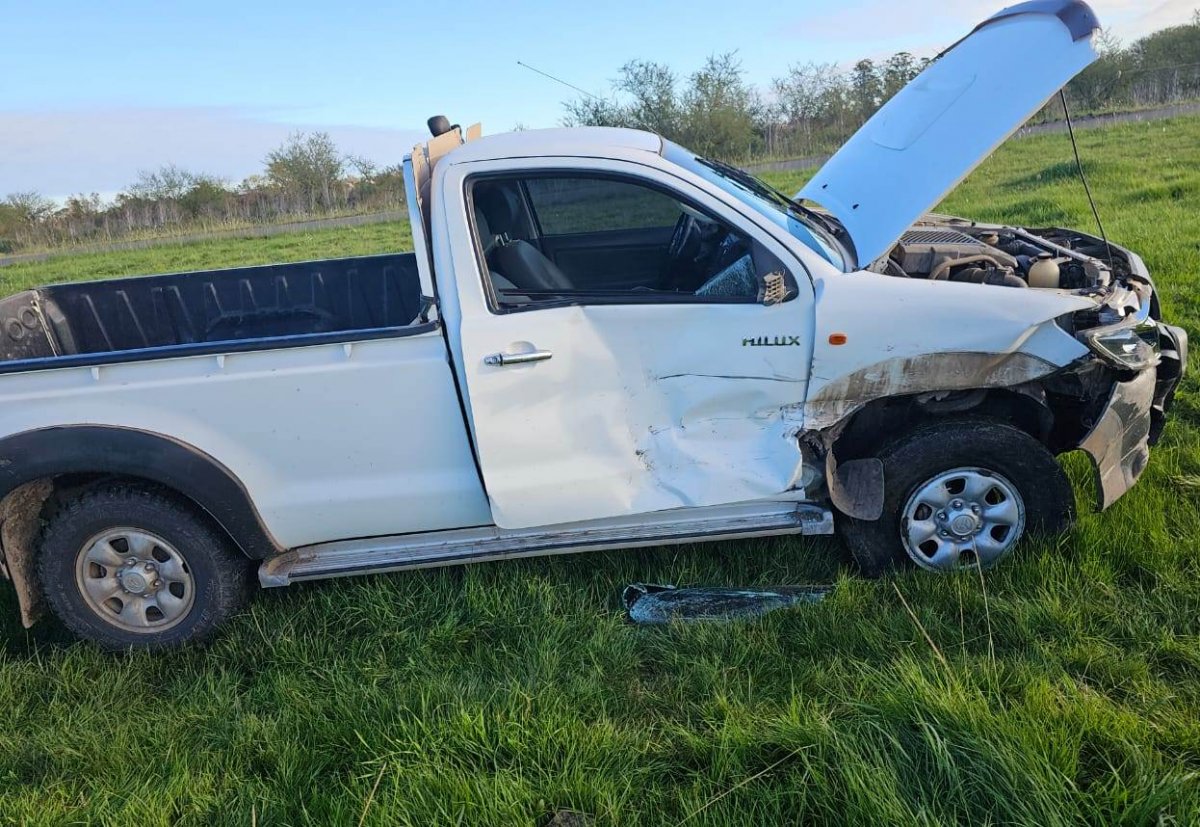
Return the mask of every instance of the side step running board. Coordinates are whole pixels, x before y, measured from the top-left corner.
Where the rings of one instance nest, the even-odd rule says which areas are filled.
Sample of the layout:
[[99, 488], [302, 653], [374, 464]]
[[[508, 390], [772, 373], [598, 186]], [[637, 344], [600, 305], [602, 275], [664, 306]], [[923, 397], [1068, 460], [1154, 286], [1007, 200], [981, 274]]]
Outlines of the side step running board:
[[540, 555], [619, 548], [627, 548], [783, 534], [827, 535], [833, 532], [832, 512], [822, 506], [794, 502], [760, 502], [735, 505], [687, 509], [558, 526], [551, 532], [545, 528], [505, 529], [495, 526], [326, 543], [294, 549], [262, 562], [258, 577], [263, 587], [285, 586], [293, 582]]

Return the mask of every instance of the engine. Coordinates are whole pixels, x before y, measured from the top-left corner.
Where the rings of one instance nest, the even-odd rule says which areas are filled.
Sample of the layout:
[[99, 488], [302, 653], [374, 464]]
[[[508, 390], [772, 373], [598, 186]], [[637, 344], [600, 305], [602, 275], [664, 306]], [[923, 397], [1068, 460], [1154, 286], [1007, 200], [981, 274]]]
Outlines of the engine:
[[961, 228], [943, 225], [918, 225], [904, 234], [888, 255], [868, 268], [876, 272], [902, 277], [944, 280], [1024, 288], [1075, 289], [1106, 283], [1109, 277], [1108, 268], [1098, 260], [1070, 248], [1071, 239], [1045, 238], [1017, 228], [982, 228], [970, 225]]

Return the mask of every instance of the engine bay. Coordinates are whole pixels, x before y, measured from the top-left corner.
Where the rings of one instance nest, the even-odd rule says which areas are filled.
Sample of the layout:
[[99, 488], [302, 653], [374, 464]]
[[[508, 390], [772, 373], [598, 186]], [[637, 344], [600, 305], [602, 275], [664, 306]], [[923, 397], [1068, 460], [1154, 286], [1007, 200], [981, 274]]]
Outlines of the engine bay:
[[977, 225], [969, 222], [955, 223], [921, 222], [909, 229], [886, 256], [868, 267], [870, 271], [899, 277], [954, 281], [1021, 288], [1070, 289], [1105, 288], [1116, 278], [1129, 274], [1128, 262], [1115, 250], [1109, 251], [1101, 240], [1083, 234], [1059, 229], [1029, 230], [1020, 228]]

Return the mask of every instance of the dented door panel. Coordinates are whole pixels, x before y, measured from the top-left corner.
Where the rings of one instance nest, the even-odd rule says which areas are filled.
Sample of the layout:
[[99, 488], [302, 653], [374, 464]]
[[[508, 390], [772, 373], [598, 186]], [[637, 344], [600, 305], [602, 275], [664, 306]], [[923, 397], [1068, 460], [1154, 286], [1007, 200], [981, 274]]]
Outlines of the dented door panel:
[[[759, 347], [743, 345], [745, 331], [765, 328], [804, 330], [804, 304], [794, 302], [772, 308], [750, 305], [630, 306], [574, 306], [476, 319], [462, 328], [465, 371], [474, 411], [486, 413], [472, 422], [480, 461], [496, 524], [513, 528], [767, 498], [792, 488], [801, 462], [795, 435], [799, 429], [798, 408], [806, 389], [809, 335], [799, 335], [799, 346]], [[525, 340], [553, 354], [551, 360], [499, 368], [482, 364], [481, 355]]]
[[[699, 190], [690, 190], [669, 173], [630, 165], [632, 174], [678, 190], [762, 244], [793, 271], [799, 295], [774, 307], [750, 303], [582, 305], [497, 313], [489, 308], [473, 236], [461, 218], [448, 223], [443, 254], [451, 257], [458, 288], [442, 308], [452, 334], [481, 470], [497, 526], [517, 528], [780, 497], [797, 498], [801, 456], [797, 440], [812, 354], [813, 304], [811, 281], [801, 264], [783, 243]], [[496, 167], [450, 167], [442, 191], [458, 195], [471, 172], [519, 169], [519, 161]], [[536, 350], [551, 354], [538, 362], [504, 366], [486, 364], [490, 354]], [[619, 165], [609, 160], [602, 168], [611, 171]], [[562, 161], [586, 168], [586, 160]], [[559, 167], [542, 158], [541, 167]]]

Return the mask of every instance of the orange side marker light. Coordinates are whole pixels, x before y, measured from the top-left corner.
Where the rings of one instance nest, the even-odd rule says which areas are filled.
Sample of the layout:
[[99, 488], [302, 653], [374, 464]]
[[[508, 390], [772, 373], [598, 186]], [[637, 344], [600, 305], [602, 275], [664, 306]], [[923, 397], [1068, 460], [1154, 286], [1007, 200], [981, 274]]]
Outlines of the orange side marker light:
[[829, 335], [828, 340], [829, 344], [835, 346], [840, 346], [846, 344], [848, 340], [847, 334], [841, 333], [833, 333]]

